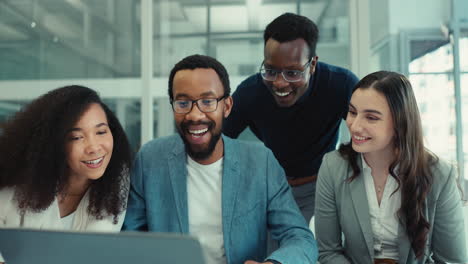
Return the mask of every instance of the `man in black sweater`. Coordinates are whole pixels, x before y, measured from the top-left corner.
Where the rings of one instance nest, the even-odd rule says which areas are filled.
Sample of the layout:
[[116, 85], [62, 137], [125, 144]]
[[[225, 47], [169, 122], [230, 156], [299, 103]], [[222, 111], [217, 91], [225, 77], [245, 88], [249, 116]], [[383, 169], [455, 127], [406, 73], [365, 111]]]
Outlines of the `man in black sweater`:
[[235, 138], [248, 127], [274, 154], [284, 169], [296, 200], [305, 218], [308, 222], [314, 214], [315, 184], [318, 171], [324, 154], [336, 148], [341, 119], [346, 116], [352, 89], [359, 79], [348, 70], [318, 61], [315, 49], [318, 38], [318, 27], [306, 17], [289, 13], [285, 13], [272, 21], [266, 28], [264, 34], [264, 60], [261, 65], [260, 72], [251, 76], [240, 84], [233, 95], [234, 103], [231, 114], [224, 124], [223, 131], [226, 135]]

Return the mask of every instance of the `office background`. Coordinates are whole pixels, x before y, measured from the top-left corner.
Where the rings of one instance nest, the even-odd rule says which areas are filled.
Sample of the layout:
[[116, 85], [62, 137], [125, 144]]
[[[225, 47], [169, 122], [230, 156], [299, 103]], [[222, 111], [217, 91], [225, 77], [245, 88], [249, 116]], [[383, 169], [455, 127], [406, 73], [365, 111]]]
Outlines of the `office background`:
[[[468, 11], [468, 1], [462, 0], [185, 0], [0, 0], [0, 122], [4, 121], [32, 99], [52, 89], [69, 84], [80, 84], [96, 89], [119, 117], [135, 150], [149, 139], [174, 133], [174, 126], [167, 94], [167, 77], [174, 64], [185, 56], [196, 53], [214, 56], [227, 67], [233, 89], [247, 76], [258, 71], [263, 58], [263, 30], [268, 22], [285, 11], [304, 15], [316, 22], [321, 31], [317, 51], [320, 60], [350, 69], [360, 78], [373, 71], [384, 69], [402, 72], [409, 77], [413, 84], [422, 116], [425, 139], [428, 147], [438, 155], [458, 165], [460, 172], [460, 184], [466, 195], [468, 191], [468, 154]], [[252, 133], [246, 132], [241, 137], [248, 140], [256, 140]], [[346, 141], [346, 129], [342, 129], [342, 138]]]

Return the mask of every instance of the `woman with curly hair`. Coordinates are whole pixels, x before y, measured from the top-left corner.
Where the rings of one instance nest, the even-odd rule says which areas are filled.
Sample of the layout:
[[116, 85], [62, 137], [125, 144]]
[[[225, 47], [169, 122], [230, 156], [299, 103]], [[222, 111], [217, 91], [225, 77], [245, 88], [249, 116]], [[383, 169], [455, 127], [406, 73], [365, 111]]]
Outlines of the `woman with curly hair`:
[[367, 75], [356, 85], [352, 95], [346, 120], [351, 136], [351, 141], [347, 144], [341, 145], [338, 151], [328, 153], [324, 158], [318, 177], [315, 216], [315, 227], [319, 250], [319, 260], [321, 264], [340, 263], [356, 263], [361, 264], [384, 263], [467, 263], [467, 258], [461, 194], [457, 187], [455, 168], [437, 157], [424, 147], [421, 121], [415, 97], [410, 83], [406, 77], [398, 73], [381, 71]]
[[33, 101], [4, 124], [0, 137], [0, 227], [23, 227], [30, 228], [87, 231], [119, 231], [123, 222], [129, 187], [129, 169], [131, 162], [131, 150], [126, 136], [117, 118], [101, 100], [97, 93], [91, 89], [80, 86], [67, 86], [49, 92]]

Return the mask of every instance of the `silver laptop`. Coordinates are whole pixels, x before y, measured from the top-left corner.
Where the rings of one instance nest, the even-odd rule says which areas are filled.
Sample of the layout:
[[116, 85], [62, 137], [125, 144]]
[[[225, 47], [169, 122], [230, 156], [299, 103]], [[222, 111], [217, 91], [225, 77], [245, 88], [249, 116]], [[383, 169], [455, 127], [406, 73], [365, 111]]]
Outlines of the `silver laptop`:
[[106, 263], [117, 264], [127, 264], [131, 263], [146, 264], [175, 264], [181, 263], [204, 264], [200, 243], [194, 238], [189, 236], [169, 234], [138, 232], [108, 233], [89, 233], [67, 232], [20, 229], [0, 229], [0, 251], [7, 264], [29, 264], [33, 263], [62, 264], [102, 264]]

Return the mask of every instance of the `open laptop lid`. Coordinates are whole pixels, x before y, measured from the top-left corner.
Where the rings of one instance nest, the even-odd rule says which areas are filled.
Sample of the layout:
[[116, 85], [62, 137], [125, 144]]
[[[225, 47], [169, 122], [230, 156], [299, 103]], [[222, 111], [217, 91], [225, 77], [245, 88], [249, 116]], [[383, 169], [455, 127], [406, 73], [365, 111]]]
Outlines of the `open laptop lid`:
[[132, 263], [145, 264], [176, 264], [180, 263], [203, 264], [202, 250], [198, 241], [194, 237], [172, 234], [137, 232], [109, 233], [89, 233], [16, 229], [0, 229], [0, 251], [7, 264], [27, 264], [36, 263], [59, 264], [101, 264], [105, 263], [118, 264], [128, 264]]

